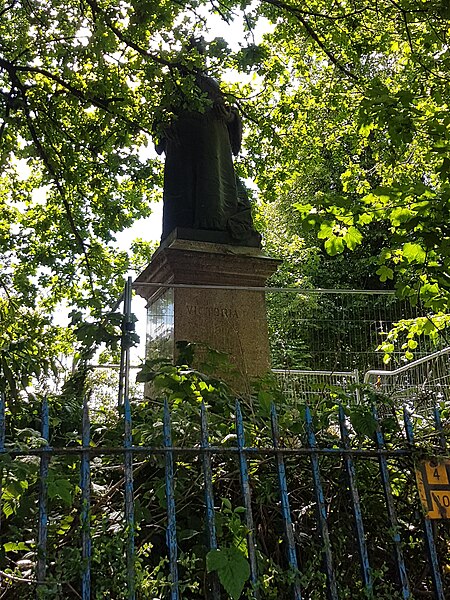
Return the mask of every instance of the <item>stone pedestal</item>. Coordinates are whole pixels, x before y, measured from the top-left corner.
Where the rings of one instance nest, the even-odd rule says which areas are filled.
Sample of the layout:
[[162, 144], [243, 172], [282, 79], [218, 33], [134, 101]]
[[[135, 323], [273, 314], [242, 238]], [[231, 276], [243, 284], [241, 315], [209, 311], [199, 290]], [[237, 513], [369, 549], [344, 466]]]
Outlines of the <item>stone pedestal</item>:
[[[158, 249], [147, 268], [135, 281], [134, 289], [148, 301], [149, 334], [147, 341], [147, 352], [155, 350], [175, 359], [176, 342], [181, 341], [198, 342], [216, 350], [227, 353], [238, 374], [228, 375], [228, 381], [236, 388], [244, 389], [249, 379], [263, 375], [270, 367], [270, 361], [264, 290], [238, 289], [264, 287], [269, 276], [276, 270], [281, 261], [264, 256], [258, 248], [244, 247], [180, 239], [172, 239]], [[151, 287], [148, 283], [174, 284], [181, 287]], [[221, 286], [231, 286], [235, 289], [221, 289]]]

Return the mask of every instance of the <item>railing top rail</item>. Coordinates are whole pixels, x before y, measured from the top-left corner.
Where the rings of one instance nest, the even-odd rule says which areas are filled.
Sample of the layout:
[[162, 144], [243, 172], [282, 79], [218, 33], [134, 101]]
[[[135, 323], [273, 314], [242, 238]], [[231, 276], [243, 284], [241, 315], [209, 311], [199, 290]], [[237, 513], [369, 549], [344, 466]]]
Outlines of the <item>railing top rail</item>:
[[368, 383], [370, 376], [374, 375], [381, 376], [395, 376], [402, 373], [407, 371], [415, 367], [439, 357], [450, 353], [450, 346], [442, 349], [431, 354], [425, 356], [412, 362], [402, 366], [394, 370], [370, 370], [366, 372], [363, 379], [364, 383]]
[[358, 370], [348, 371], [333, 371], [311, 370], [287, 369], [272, 369], [271, 372], [275, 374], [304, 375], [341, 376], [350, 376], [354, 377], [358, 375]]
[[351, 289], [308, 288], [286, 287], [276, 287], [262, 286], [264, 287], [250, 286], [220, 285], [202, 284], [196, 284], [157, 282], [146, 282], [134, 281], [133, 288], [153, 287], [154, 288], [187, 288], [210, 289], [241, 290], [271, 292], [286, 292], [304, 294], [337, 294], [360, 295], [382, 295], [395, 296], [395, 290], [373, 290]]

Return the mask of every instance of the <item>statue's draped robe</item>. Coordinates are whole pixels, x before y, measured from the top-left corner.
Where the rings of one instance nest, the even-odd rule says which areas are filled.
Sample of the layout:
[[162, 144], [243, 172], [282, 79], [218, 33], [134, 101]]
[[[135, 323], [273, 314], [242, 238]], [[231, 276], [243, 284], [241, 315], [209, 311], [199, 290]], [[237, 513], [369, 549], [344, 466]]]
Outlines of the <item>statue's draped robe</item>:
[[217, 82], [201, 74], [197, 82], [200, 88], [207, 93], [214, 104], [203, 113], [183, 110], [176, 111], [177, 117], [169, 127], [157, 150], [166, 154], [164, 178], [163, 240], [176, 228], [181, 228], [228, 232], [231, 237], [237, 240], [244, 240], [253, 235], [257, 235], [252, 226], [250, 204], [241, 183], [236, 180], [232, 157], [232, 148], [241, 145], [233, 138], [239, 137], [241, 124], [237, 111], [226, 107]]

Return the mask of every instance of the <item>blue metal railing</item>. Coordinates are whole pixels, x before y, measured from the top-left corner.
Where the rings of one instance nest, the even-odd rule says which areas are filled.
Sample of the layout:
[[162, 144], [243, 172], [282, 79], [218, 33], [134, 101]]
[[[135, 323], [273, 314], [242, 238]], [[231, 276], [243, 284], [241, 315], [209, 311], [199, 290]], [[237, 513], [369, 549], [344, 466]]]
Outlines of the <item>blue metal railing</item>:
[[[256, 599], [259, 595], [258, 550], [252, 507], [251, 482], [247, 461], [259, 458], [274, 458], [279, 490], [287, 560], [290, 568], [295, 575], [292, 585], [292, 597], [297, 600], [302, 598], [297, 557], [302, 550], [294, 536], [286, 472], [285, 457], [310, 456], [312, 477], [317, 506], [317, 521], [322, 540], [325, 570], [329, 597], [336, 600], [339, 596], [329, 531], [327, 505], [324, 494], [319, 456], [340, 456], [345, 466], [351, 506], [354, 516], [355, 536], [360, 558], [361, 580], [367, 597], [373, 596], [373, 585], [354, 459], [378, 459], [380, 475], [386, 500], [386, 510], [392, 536], [393, 557], [398, 573], [398, 587], [402, 598], [410, 598], [411, 594], [403, 553], [404, 543], [401, 539], [389, 477], [388, 460], [410, 457], [415, 448], [414, 427], [409, 410], [404, 410], [404, 423], [409, 447], [387, 450], [376, 409], [372, 412], [377, 426], [374, 449], [351, 448], [348, 427], [343, 406], [339, 407], [339, 423], [341, 434], [340, 447], [321, 447], [317, 445], [311, 411], [305, 407], [306, 446], [285, 449], [281, 444], [275, 407], [271, 408], [271, 427], [273, 443], [272, 447], [246, 447], [241, 403], [236, 401], [235, 416], [236, 446], [224, 447], [211, 446], [208, 437], [208, 417], [206, 407], [201, 407], [201, 437], [199, 447], [175, 447], [172, 442], [169, 402], [164, 402], [163, 447], [133, 446], [131, 428], [131, 409], [129, 399], [125, 396], [125, 427], [124, 446], [105, 448], [91, 446], [88, 402], [83, 403], [82, 446], [58, 448], [47, 445], [37, 448], [14, 448], [3, 444], [5, 409], [4, 397], [0, 401], [0, 453], [11, 457], [40, 456], [40, 465], [36, 576], [37, 586], [44, 585], [46, 576], [48, 511], [47, 506], [47, 483], [49, 464], [52, 457], [74, 454], [80, 455], [81, 516], [80, 521], [82, 554], [81, 597], [85, 600], [91, 599], [92, 561], [90, 511], [91, 485], [90, 463], [94, 456], [123, 455], [125, 468], [124, 488], [126, 530], [127, 598], [135, 598], [135, 550], [134, 545], [135, 523], [132, 464], [133, 456], [141, 455], [145, 458], [161, 455], [165, 457], [165, 484], [167, 508], [167, 542], [170, 571], [170, 599], [180, 599], [178, 564], [178, 538], [174, 487], [176, 482], [175, 467], [178, 456], [201, 457], [205, 498], [205, 518], [208, 534], [208, 549], [217, 549], [215, 521], [216, 511], [214, 500], [211, 460], [212, 455], [227, 456], [234, 455], [238, 458], [246, 527], [251, 592]], [[427, 542], [429, 567], [434, 585], [434, 598], [444, 600], [445, 596], [433, 526], [429, 519], [423, 518], [424, 530]], [[47, 441], [50, 437], [48, 404], [45, 400], [42, 405], [42, 435]], [[445, 445], [439, 411], [435, 410], [435, 431], [444, 453]], [[220, 598], [220, 588], [217, 579], [212, 579], [210, 589], [212, 598]]]

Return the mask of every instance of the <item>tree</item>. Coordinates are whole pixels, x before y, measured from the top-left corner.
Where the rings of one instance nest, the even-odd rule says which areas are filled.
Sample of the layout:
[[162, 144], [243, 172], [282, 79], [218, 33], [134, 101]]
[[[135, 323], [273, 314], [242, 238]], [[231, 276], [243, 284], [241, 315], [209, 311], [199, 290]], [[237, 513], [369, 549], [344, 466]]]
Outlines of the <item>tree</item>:
[[[0, 65], [1, 212], [2, 298], [37, 311], [45, 320], [61, 301], [101, 319], [119, 293], [121, 275], [128, 269], [130, 257], [114, 248], [114, 235], [150, 211], [149, 201], [158, 197], [161, 178], [160, 163], [152, 158], [141, 160], [159, 121], [170, 118], [170, 98], [174, 90], [186, 97], [186, 105], [201, 111], [207, 100], [194, 85], [196, 70], [204, 67], [203, 58], [194, 50], [186, 51], [185, 40], [207, 26], [206, 14], [215, 12], [225, 21], [242, 19], [245, 34], [240, 50], [232, 52], [223, 38], [212, 39], [208, 48], [208, 70], [220, 79], [229, 68], [251, 75], [250, 83], [228, 85], [230, 99], [239, 104], [247, 123], [246, 152], [238, 166], [241, 173], [255, 177], [265, 202], [292, 191], [305, 171], [331, 151], [341, 153], [341, 194], [323, 190], [299, 203], [294, 195], [292, 204], [333, 255], [360, 245], [376, 219], [388, 222], [391, 236], [378, 254], [377, 272], [383, 282], [395, 278], [402, 295], [418, 295], [431, 310], [447, 312], [449, 283], [449, 185], [448, 52], [447, 37], [449, 13], [444, 2], [380, 0], [374, 8], [358, 0], [348, 7], [325, 0], [312, 0], [308, 5], [280, 0], [252, 2], [194, 0], [174, 3], [57, 0], [47, 3], [12, 0], [1, 8]], [[253, 38], [255, 28], [264, 18], [271, 23], [271, 31], [259, 45]]]
[[[382, 247], [376, 252], [378, 264], [376, 271], [382, 282], [394, 279], [400, 295], [418, 297], [431, 312], [449, 311], [449, 231], [448, 227], [449, 199], [448, 153], [449, 123], [446, 108], [448, 97], [448, 51], [447, 47], [448, 11], [444, 5], [412, 2], [380, 2], [374, 9], [358, 2], [349, 7], [323, 2], [309, 3], [307, 8], [290, 2], [261, 2], [259, 9], [277, 23], [275, 31], [265, 38], [259, 68], [263, 92], [252, 108], [255, 119], [264, 111], [267, 117], [263, 140], [260, 133], [251, 135], [248, 145], [259, 150], [249, 161], [255, 170], [259, 160], [264, 166], [258, 173], [257, 181], [266, 200], [290, 193], [293, 208], [303, 217], [303, 228], [315, 231], [330, 255], [339, 255], [347, 248], [352, 250], [366, 241], [376, 222], [386, 222], [388, 235]], [[339, 186], [315, 189], [315, 193], [306, 198], [301, 186], [330, 155], [340, 157]]]

